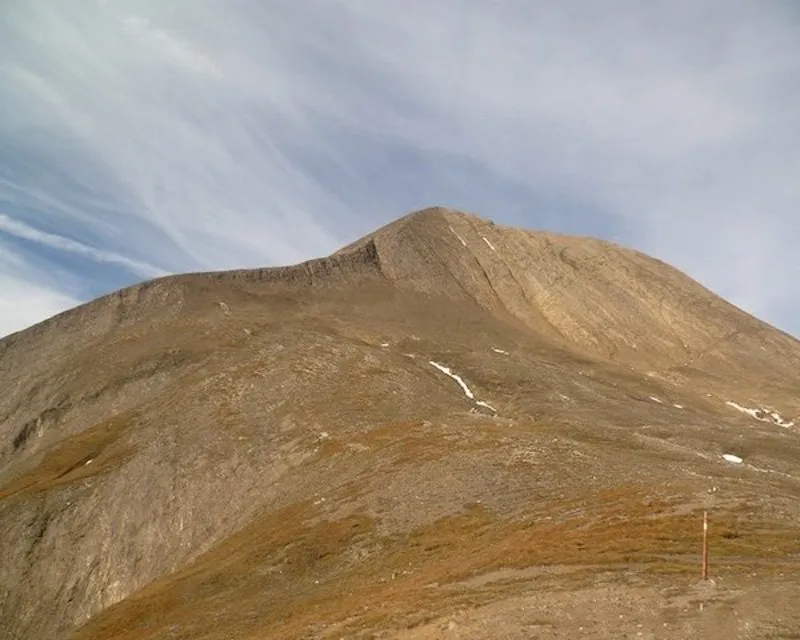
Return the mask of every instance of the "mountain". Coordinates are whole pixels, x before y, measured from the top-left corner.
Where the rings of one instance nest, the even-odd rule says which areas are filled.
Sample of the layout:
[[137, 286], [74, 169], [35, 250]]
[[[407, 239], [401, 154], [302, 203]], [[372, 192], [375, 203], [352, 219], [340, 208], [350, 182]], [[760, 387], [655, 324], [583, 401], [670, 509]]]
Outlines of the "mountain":
[[[503, 227], [471, 214], [435, 207], [408, 215], [325, 258], [289, 267], [180, 275], [149, 281], [96, 300], [0, 340], [0, 638], [401, 638], [748, 637], [789, 637], [800, 630], [800, 439], [800, 343], [721, 299], [673, 267], [610, 242]], [[703, 510], [709, 510], [710, 582], [698, 579]]]

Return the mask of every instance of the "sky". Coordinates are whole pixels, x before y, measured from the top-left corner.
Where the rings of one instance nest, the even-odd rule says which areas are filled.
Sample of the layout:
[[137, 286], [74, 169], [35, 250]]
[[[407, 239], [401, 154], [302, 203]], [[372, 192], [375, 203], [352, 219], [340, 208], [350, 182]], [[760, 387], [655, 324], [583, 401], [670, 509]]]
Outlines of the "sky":
[[325, 255], [405, 213], [436, 204], [462, 209], [502, 224], [604, 238], [641, 250], [676, 266], [732, 302], [793, 335], [800, 335], [800, 4], [792, 0], [457, 0], [377, 2], [372, 0], [7, 0], [0, 3], [0, 336], [20, 330], [61, 311], [127, 285], [169, 273], [283, 265]]

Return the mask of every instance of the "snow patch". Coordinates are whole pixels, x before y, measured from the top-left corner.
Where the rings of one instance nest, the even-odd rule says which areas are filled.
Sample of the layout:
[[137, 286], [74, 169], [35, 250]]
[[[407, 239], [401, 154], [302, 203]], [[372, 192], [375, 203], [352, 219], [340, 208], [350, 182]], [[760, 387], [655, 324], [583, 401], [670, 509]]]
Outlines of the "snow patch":
[[433, 361], [429, 361], [430, 364], [437, 369], [457, 382], [466, 396], [468, 398], [473, 401], [477, 405], [487, 408], [497, 413], [497, 410], [493, 407], [485, 402], [476, 400], [474, 394], [462, 378], [458, 375], [452, 372], [451, 368]]
[[660, 399], [654, 396], [649, 396], [649, 398], [650, 400], [659, 404], [663, 404], [663, 401]]
[[675, 403], [674, 405], [673, 403], [673, 407], [677, 409], [684, 409], [684, 406], [680, 404]]
[[450, 231], [455, 235], [464, 247], [467, 247], [467, 244], [461, 236], [454, 230], [452, 226], [449, 226]]
[[495, 247], [492, 244], [486, 237], [482, 236], [482, 238], [491, 250], [495, 252], [497, 251]]
[[741, 412], [745, 413], [756, 419], [760, 419], [758, 410], [754, 409], [749, 409], [742, 406], [736, 403], [731, 401], [727, 401], [726, 405], [730, 406], [736, 409]]
[[744, 461], [743, 460], [742, 458], [732, 454], [723, 454], [722, 456], [724, 460], [736, 464], [740, 464]]
[[786, 428], [794, 427], [795, 421], [787, 422], [778, 411], [772, 408], [763, 407], [757, 408], [747, 408], [742, 406], [737, 403], [728, 400], [725, 404], [760, 421], [770, 423]]
[[474, 395], [462, 378], [458, 375], [453, 373], [450, 368], [430, 360], [429, 363], [443, 373], [449, 376], [459, 384], [466, 396], [470, 399], [474, 400]]
[[386, 342], [385, 343], [381, 343], [381, 347], [385, 348], [390, 346], [390, 343]]
[[510, 355], [509, 352], [505, 351], [505, 350], [493, 347], [492, 346], [492, 351], [494, 351], [496, 353], [506, 355]]
[[88, 465], [92, 463], [93, 461], [93, 459], [90, 459], [85, 462], [85, 465]]

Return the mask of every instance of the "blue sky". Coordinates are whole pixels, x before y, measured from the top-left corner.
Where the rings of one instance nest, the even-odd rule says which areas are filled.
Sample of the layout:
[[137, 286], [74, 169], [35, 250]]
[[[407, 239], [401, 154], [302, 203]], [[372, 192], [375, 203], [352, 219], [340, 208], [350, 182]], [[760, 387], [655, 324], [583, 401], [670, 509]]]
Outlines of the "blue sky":
[[361, 0], [305, 0], [291, 3], [245, 0], [28, 0], [0, 6], [0, 336], [114, 289], [166, 273], [286, 264], [326, 254], [400, 215], [433, 204], [462, 208], [505, 224], [607, 238], [644, 251], [673, 264], [733, 302], [794, 335], [800, 335], [800, 69], [800, 7], [792, 1], [612, 0], [456, 0], [384, 2]]

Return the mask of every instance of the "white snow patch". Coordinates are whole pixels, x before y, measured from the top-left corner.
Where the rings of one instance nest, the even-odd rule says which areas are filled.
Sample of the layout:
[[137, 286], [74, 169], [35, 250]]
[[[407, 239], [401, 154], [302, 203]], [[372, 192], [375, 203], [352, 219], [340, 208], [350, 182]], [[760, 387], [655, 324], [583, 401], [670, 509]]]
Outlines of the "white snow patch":
[[722, 457], [727, 461], [736, 464], [740, 464], [744, 461], [743, 460], [742, 458], [732, 454], [723, 454]]
[[452, 226], [449, 226], [450, 231], [455, 235], [464, 247], [467, 247], [467, 244], [462, 237], [458, 235], [458, 233], [454, 230]]
[[88, 465], [92, 463], [93, 461], [93, 459], [90, 459], [85, 462], [85, 465]]
[[794, 421], [789, 422], [785, 421], [781, 415], [777, 411], [772, 411], [770, 414], [775, 424], [782, 427], [787, 428], [794, 426]]
[[741, 412], [745, 413], [756, 419], [760, 419], [758, 414], [758, 410], [754, 409], [749, 409], [742, 406], [736, 403], [731, 401], [727, 401], [726, 404], [736, 409]]
[[735, 402], [727, 401], [725, 404], [760, 421], [771, 423], [786, 428], [792, 427], [795, 423], [784, 420], [780, 413], [773, 409], [764, 407], [758, 408], [747, 408], [742, 406]]
[[673, 407], [679, 409], [684, 409], [684, 406], [680, 404], [675, 403], [674, 402]]
[[486, 237], [482, 236], [482, 238], [492, 251], [496, 252], [497, 251], [495, 247], [492, 244]]
[[456, 381], [460, 385], [466, 396], [470, 399], [474, 400], [474, 395], [462, 378], [456, 374], [453, 373], [450, 368], [440, 364], [433, 361], [429, 361], [430, 364]]
[[381, 347], [385, 348], [390, 346], [390, 343], [386, 342], [385, 343], [381, 343]]
[[462, 389], [467, 398], [474, 401], [477, 405], [485, 407], [497, 413], [497, 410], [493, 407], [485, 402], [476, 400], [474, 394], [460, 376], [452, 372], [451, 368], [433, 361], [429, 361], [430, 364], [443, 373], [450, 377], [457, 382]]
[[649, 396], [649, 399], [656, 403], [663, 404], [663, 401], [660, 399], [654, 396]]
[[509, 355], [509, 352], [505, 351], [505, 350], [493, 347], [492, 346], [492, 351], [494, 351], [496, 353], [505, 355]]

